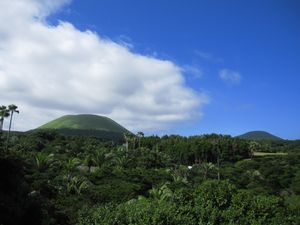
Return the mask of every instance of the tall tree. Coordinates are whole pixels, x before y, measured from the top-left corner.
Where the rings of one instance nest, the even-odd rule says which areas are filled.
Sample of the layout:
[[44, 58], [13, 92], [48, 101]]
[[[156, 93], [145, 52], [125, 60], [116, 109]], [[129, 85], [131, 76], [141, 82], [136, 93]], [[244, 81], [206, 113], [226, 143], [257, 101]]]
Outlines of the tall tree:
[[4, 119], [5, 118], [9, 116], [10, 115], [9, 113], [9, 109], [7, 109], [7, 107], [2, 105], [1, 107], [0, 105], [0, 133], [1, 133], [3, 129]]
[[19, 107], [13, 104], [12, 104], [8, 106], [8, 109], [10, 113], [10, 118], [9, 129], [7, 134], [6, 149], [7, 150], [9, 138], [11, 129], [13, 115], [14, 113], [18, 113], [20, 112], [16, 109]]
[[139, 142], [139, 149], [141, 146], [141, 138], [144, 137], [144, 133], [140, 131], [137, 133], [137, 135], [139, 139], [138, 138]]
[[125, 146], [127, 153], [129, 149], [130, 148], [130, 144], [132, 145], [132, 149], [135, 149], [136, 136], [130, 132], [126, 132], [122, 135], [124, 135], [125, 142]]
[[125, 143], [126, 152], [128, 152], [129, 142], [129, 133], [127, 132], [122, 135], [124, 135]]

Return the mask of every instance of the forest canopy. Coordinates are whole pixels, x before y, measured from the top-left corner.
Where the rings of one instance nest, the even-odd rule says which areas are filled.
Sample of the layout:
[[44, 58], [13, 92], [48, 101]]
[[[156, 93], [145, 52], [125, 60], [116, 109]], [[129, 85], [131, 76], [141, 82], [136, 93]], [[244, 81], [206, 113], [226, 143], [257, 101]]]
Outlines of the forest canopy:
[[[0, 224], [76, 224], [80, 225], [95, 224], [232, 224], [298, 224], [300, 217], [300, 165], [299, 142], [262, 143], [215, 134], [187, 137], [175, 135], [159, 137], [155, 136], [145, 137], [141, 131], [138, 135], [129, 134], [120, 142], [108, 141], [93, 137], [65, 136], [53, 131], [39, 131], [27, 134], [12, 134], [6, 150], [6, 134], [2, 135], [0, 146], [0, 175], [1, 179], [0, 192]], [[284, 150], [286, 154], [280, 155], [255, 156], [255, 152], [267, 150], [270, 152]], [[292, 151], [287, 150], [293, 145]]]

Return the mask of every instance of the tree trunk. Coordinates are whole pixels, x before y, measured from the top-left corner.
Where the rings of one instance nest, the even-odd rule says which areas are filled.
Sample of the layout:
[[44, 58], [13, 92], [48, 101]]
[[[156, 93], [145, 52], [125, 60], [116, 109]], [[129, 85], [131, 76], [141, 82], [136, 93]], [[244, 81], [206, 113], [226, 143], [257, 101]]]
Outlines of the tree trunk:
[[7, 135], [6, 146], [5, 150], [9, 149], [8, 148], [9, 139], [11, 127], [13, 114], [13, 110], [11, 113], [9, 127]]
[[0, 134], [3, 130], [4, 118], [1, 118], [0, 121]]
[[141, 138], [139, 136], [139, 149], [141, 146]]
[[218, 178], [218, 182], [220, 179], [220, 163], [219, 154], [217, 160], [218, 168], [218, 172], [217, 174]]

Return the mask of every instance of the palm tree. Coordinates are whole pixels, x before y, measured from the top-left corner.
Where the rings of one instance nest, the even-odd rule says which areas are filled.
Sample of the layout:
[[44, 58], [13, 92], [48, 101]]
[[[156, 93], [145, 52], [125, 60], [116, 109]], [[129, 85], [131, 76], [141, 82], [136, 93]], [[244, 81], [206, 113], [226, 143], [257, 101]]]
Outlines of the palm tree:
[[70, 172], [74, 171], [77, 167], [78, 166], [80, 165], [80, 160], [77, 158], [71, 158], [67, 160], [64, 165], [65, 169], [69, 172]]
[[10, 113], [10, 118], [9, 129], [7, 134], [6, 149], [7, 151], [8, 144], [10, 133], [12, 122], [12, 120], [14, 112], [18, 113], [20, 112], [16, 109], [19, 107], [13, 104], [12, 104], [8, 106], [8, 109]]
[[118, 168], [125, 168], [131, 161], [131, 159], [126, 156], [116, 156], [113, 160], [114, 165]]
[[213, 146], [214, 154], [217, 154], [217, 167], [218, 165], [217, 172], [217, 179], [220, 180], [220, 154], [221, 156], [220, 147], [220, 137], [221, 139], [220, 135], [218, 138], [213, 140]]
[[210, 163], [202, 163], [201, 165], [201, 169], [203, 173], [203, 178], [206, 180], [209, 173], [211, 171], [216, 169], [215, 165], [213, 163], [209, 162]]
[[107, 154], [105, 153], [105, 149], [99, 149], [92, 154], [93, 155], [92, 158], [93, 156], [92, 162], [93, 160], [93, 165], [99, 167], [99, 168], [105, 163], [107, 158]]
[[187, 176], [188, 178], [188, 167], [187, 167], [183, 165], [180, 165], [172, 171], [171, 175], [173, 179], [174, 182], [184, 183], [188, 183]]
[[168, 184], [169, 183], [165, 183], [164, 185], [159, 188], [151, 188], [153, 189], [149, 190], [150, 198], [151, 198], [158, 201], [167, 201], [172, 199], [173, 197], [173, 193], [171, 189], [169, 189]]
[[138, 138], [139, 142], [139, 149], [141, 146], [141, 138], [144, 137], [144, 133], [140, 131], [137, 133], [137, 135], [139, 139]]
[[54, 156], [54, 154], [49, 154], [42, 152], [37, 152], [33, 157], [33, 164], [35, 168], [36, 169], [41, 172], [45, 171], [55, 163]]
[[67, 193], [80, 195], [82, 192], [83, 191], [87, 189], [90, 185], [90, 183], [83, 177], [79, 177], [67, 175], [66, 177], [65, 175], [66, 183], [66, 189]]
[[10, 115], [9, 113], [9, 109], [7, 109], [7, 107], [2, 105], [1, 107], [0, 105], [0, 133], [1, 133], [3, 129], [4, 119], [5, 118], [9, 116]]
[[130, 144], [132, 144], [132, 149], [136, 148], [135, 147], [136, 136], [133, 134], [129, 132], [126, 132], [122, 135], [124, 135], [125, 142], [125, 146], [127, 153], [130, 147]]
[[127, 152], [128, 152], [129, 142], [129, 132], [127, 132], [122, 135], [124, 135], [125, 143], [125, 147]]

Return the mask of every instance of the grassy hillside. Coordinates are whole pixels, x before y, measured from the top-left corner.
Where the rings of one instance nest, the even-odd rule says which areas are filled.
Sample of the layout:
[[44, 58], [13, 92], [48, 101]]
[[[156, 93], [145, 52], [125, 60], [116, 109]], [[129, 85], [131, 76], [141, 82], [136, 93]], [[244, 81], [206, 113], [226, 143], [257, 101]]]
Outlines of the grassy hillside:
[[55, 130], [64, 135], [71, 136], [92, 136], [104, 139], [113, 140], [118, 141], [123, 140], [123, 134], [128, 131], [128, 130], [116, 122], [109, 118], [102, 116], [93, 115], [85, 114], [79, 115], [67, 115], [54, 120], [47, 123], [36, 129], [37, 130]]
[[256, 141], [263, 140], [272, 140], [276, 141], [278, 140], [282, 140], [282, 139], [276, 136], [264, 131], [251, 131], [253, 132], [248, 132], [242, 135], [238, 136], [240, 138], [250, 140], [258, 140]]
[[121, 133], [127, 132], [127, 129], [126, 129], [111, 119], [103, 116], [91, 115], [85, 114], [81, 114], [83, 115], [67, 115], [54, 120], [47, 123], [38, 128], [39, 129], [68, 129], [89, 130], [105, 131]]

